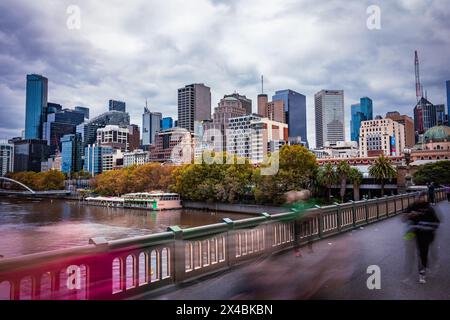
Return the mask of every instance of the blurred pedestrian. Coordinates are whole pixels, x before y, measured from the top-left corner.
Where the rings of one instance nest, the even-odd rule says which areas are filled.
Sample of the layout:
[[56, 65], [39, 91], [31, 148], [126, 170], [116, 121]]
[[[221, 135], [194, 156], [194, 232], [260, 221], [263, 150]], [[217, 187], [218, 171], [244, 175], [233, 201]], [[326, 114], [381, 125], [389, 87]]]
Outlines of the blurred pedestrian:
[[429, 266], [428, 260], [429, 256], [429, 249], [435, 237], [435, 232], [439, 226], [440, 221], [433, 207], [429, 203], [423, 202], [419, 202], [410, 206], [407, 211], [407, 218], [409, 225], [405, 238], [413, 239], [414, 238], [416, 242], [419, 264], [419, 283], [426, 283], [426, 273]]
[[429, 203], [434, 205], [435, 203], [435, 186], [434, 182], [431, 182], [428, 186], [428, 197]]
[[445, 190], [447, 197], [448, 202], [450, 202], [450, 185], [446, 185], [445, 188]]

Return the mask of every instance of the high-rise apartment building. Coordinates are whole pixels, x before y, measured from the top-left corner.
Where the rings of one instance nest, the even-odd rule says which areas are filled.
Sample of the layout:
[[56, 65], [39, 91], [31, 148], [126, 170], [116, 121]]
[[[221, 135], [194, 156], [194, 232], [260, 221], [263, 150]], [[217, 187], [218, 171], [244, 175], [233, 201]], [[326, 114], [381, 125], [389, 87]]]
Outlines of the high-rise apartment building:
[[14, 145], [10, 143], [7, 141], [0, 141], [0, 176], [4, 176], [5, 174], [9, 172], [13, 172], [14, 168]]
[[383, 154], [386, 156], [401, 156], [405, 147], [405, 141], [404, 126], [401, 124], [389, 118], [381, 119], [365, 121], [361, 122], [359, 147], [361, 157], [375, 157]]
[[392, 112], [388, 112], [386, 115], [386, 118], [389, 118], [403, 125], [404, 125], [405, 142], [405, 146], [406, 148], [410, 148], [414, 147], [415, 143], [415, 136], [414, 123], [413, 119], [406, 115], [400, 115], [400, 113], [396, 111]]
[[359, 132], [360, 126], [362, 121], [373, 120], [373, 103], [371, 99], [367, 97], [360, 98], [360, 103], [351, 105], [351, 123], [350, 121], [351, 140], [354, 141], [359, 142]]
[[194, 122], [197, 121], [207, 120], [211, 118], [211, 95], [210, 88], [202, 84], [191, 84], [179, 89], [178, 90], [178, 127], [183, 128], [193, 133], [194, 131]]
[[142, 118], [142, 145], [147, 149], [149, 145], [154, 144], [156, 132], [161, 131], [161, 126], [162, 114], [159, 112], [152, 112], [145, 106], [144, 111]]
[[227, 153], [240, 157], [249, 159], [253, 163], [262, 163], [268, 152], [273, 152], [278, 150], [283, 145], [287, 143], [288, 137], [288, 124], [274, 121], [264, 118], [257, 114], [253, 114], [228, 119], [229, 134], [227, 136]]
[[[300, 140], [303, 144], [308, 145], [307, 136], [306, 102], [306, 98], [304, 95], [289, 89], [284, 90], [279, 90], [274, 93], [276, 94], [272, 96], [272, 101], [283, 100], [284, 104], [285, 117], [285, 121], [288, 126], [288, 130], [289, 140], [298, 143]], [[273, 120], [279, 121], [281, 120], [278, 116], [277, 118]]]
[[26, 90], [26, 102], [25, 125], [25, 139], [42, 139], [42, 127], [45, 120], [46, 116], [48, 93], [48, 79], [40, 75], [35, 74], [27, 75]]
[[126, 112], [126, 103], [122, 101], [113, 100], [109, 100], [109, 111], [115, 111]]
[[338, 141], [345, 141], [344, 116], [344, 90], [323, 90], [315, 94], [315, 118], [316, 148], [320, 148], [324, 146], [325, 142], [329, 142], [331, 145], [336, 143]]
[[101, 146], [108, 146], [114, 149], [119, 149], [123, 151], [128, 151], [128, 139], [129, 131], [128, 127], [123, 127], [115, 125], [108, 125], [103, 128], [97, 129], [97, 144]]

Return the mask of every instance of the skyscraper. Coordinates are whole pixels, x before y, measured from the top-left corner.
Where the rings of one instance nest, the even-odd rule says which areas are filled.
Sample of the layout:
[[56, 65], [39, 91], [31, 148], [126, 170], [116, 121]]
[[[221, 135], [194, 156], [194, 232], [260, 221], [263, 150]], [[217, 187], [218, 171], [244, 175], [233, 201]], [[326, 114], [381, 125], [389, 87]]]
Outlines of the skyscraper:
[[327, 140], [330, 144], [334, 144], [338, 141], [345, 141], [344, 118], [344, 90], [323, 90], [315, 94], [315, 118], [316, 140], [316, 148], [322, 148]]
[[436, 111], [436, 125], [446, 125], [447, 123], [447, 121], [445, 111], [445, 105], [443, 104], [438, 104], [440, 105], [435, 105]]
[[290, 141], [300, 141], [308, 145], [307, 139], [306, 110], [306, 98], [304, 95], [289, 89], [276, 91], [274, 96], [272, 97], [272, 101], [280, 100], [284, 101], [285, 120], [288, 125], [288, 135]]
[[449, 80], [447, 81], [446, 82], [446, 87], [447, 103], [447, 110], [448, 120], [448, 124], [450, 127], [450, 80]]
[[55, 107], [49, 103], [49, 107], [47, 109], [47, 114], [45, 122], [43, 124], [43, 134], [42, 139], [47, 141], [47, 143], [50, 147], [50, 154], [54, 155], [57, 150], [61, 151], [61, 145], [60, 141], [63, 136], [67, 134], [74, 134], [76, 131], [76, 126], [80, 125], [84, 120], [85, 115], [83, 111], [79, 110], [61, 109]]
[[35, 74], [27, 75], [26, 92], [26, 103], [25, 126], [25, 139], [42, 139], [42, 127], [46, 117], [47, 102], [48, 94], [48, 79], [40, 75]]
[[80, 112], [84, 114], [84, 118], [87, 119], [89, 119], [89, 109], [88, 107], [76, 106], [75, 106], [74, 110]]
[[116, 111], [125, 112], [126, 110], [126, 103], [122, 101], [110, 100], [109, 101], [109, 111]]
[[246, 114], [251, 114], [252, 112], [252, 100], [248, 98], [244, 95], [240, 95], [240, 94], [235, 92], [235, 93], [227, 95], [224, 96], [224, 98], [232, 97], [237, 99], [241, 102], [242, 106], [246, 111]]
[[359, 134], [361, 123], [362, 121], [373, 120], [373, 103], [371, 99], [367, 97], [362, 97], [359, 104], [353, 104], [351, 107], [351, 120], [350, 124], [351, 136], [351, 140], [354, 141], [359, 142]]
[[6, 173], [11, 172], [13, 171], [14, 159], [14, 145], [10, 143], [7, 141], [0, 141], [0, 176], [4, 176]]
[[173, 127], [173, 121], [172, 117], [165, 117], [161, 119], [161, 130], [164, 130], [169, 129]]
[[81, 154], [82, 156], [81, 147], [82, 149], [81, 140], [81, 136], [78, 132], [78, 134], [71, 134], [65, 135], [61, 138], [62, 150], [61, 154], [62, 160], [61, 171], [64, 173], [72, 173], [80, 171], [82, 167], [82, 161]]
[[211, 95], [210, 88], [202, 84], [191, 84], [179, 89], [178, 90], [178, 127], [184, 128], [193, 133], [194, 131], [194, 122], [197, 121], [207, 120], [211, 119]]
[[405, 147], [410, 148], [414, 147], [415, 143], [415, 138], [414, 123], [413, 119], [406, 115], [400, 115], [400, 113], [396, 111], [392, 111], [394, 112], [389, 112], [386, 114], [386, 118], [389, 118], [403, 125], [404, 127], [405, 143]]
[[144, 111], [142, 118], [142, 146], [148, 146], [154, 143], [155, 136], [157, 132], [161, 130], [161, 124], [162, 114], [158, 112], [152, 112], [145, 106]]
[[48, 150], [49, 148], [45, 140], [33, 139], [28, 139], [24, 140], [18, 140], [14, 142], [14, 172], [28, 171], [41, 172], [41, 163], [48, 160], [49, 155]]
[[431, 128], [437, 124], [437, 119], [436, 106], [434, 105], [426, 99], [422, 97], [417, 104], [414, 109], [414, 123], [415, 131], [419, 134], [423, 134], [427, 130]]

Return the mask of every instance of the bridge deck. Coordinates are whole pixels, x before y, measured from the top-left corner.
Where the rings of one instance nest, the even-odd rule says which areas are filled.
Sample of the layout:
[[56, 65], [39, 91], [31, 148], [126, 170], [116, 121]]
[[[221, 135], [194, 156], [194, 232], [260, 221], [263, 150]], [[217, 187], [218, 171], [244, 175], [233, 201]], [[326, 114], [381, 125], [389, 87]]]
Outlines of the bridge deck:
[[[356, 230], [313, 243], [311, 252], [307, 246], [301, 249], [302, 256], [297, 258], [292, 250], [284, 253], [271, 260], [262, 260], [194, 283], [156, 297], [156, 299], [196, 299], [194, 300], [251, 298], [258, 299], [300, 299], [304, 298], [323, 299], [450, 299], [450, 206], [449, 202], [441, 202], [435, 208], [442, 222], [434, 242], [431, 254], [431, 269], [426, 284], [418, 284], [417, 262], [413, 260], [415, 242], [403, 240], [405, 226], [400, 216], [384, 220]], [[381, 270], [381, 290], [368, 290], [366, 283], [368, 276], [366, 268], [371, 265], [378, 265]]]

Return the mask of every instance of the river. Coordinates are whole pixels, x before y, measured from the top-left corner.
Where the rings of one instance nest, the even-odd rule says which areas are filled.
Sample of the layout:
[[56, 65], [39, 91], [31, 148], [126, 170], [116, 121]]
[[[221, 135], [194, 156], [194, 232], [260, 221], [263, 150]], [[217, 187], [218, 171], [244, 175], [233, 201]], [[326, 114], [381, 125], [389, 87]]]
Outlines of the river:
[[149, 234], [165, 231], [169, 226], [177, 225], [183, 228], [211, 224], [219, 222], [226, 217], [236, 220], [248, 217], [248, 215], [231, 213], [184, 209], [180, 210], [157, 211], [148, 211], [135, 209], [113, 208], [90, 206], [75, 201], [57, 200], [42, 200], [16, 199], [1, 197], [0, 202], [0, 253], [4, 258], [39, 252], [88, 244], [89, 237], [104, 237], [109, 240]]

